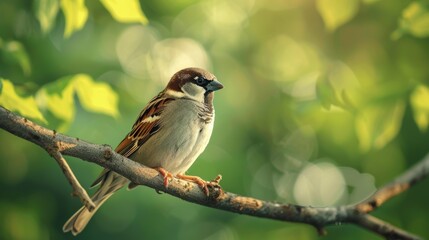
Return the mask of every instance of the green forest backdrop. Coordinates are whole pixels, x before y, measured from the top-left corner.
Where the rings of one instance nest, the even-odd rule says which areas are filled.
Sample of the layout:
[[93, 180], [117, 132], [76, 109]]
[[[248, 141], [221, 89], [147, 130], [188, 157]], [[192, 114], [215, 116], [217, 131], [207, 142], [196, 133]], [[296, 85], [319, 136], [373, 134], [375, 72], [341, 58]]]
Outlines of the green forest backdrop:
[[[211, 179], [219, 173], [223, 175], [222, 185], [225, 190], [262, 199], [316, 206], [330, 206], [356, 203], [424, 157], [429, 151], [427, 127], [429, 123], [429, 1], [345, 0], [193, 0], [171, 1], [164, 0], [136, 1], [35, 0], [31, 1], [1, 0], [0, 5], [0, 104], [49, 128], [95, 143], [105, 143], [115, 147], [129, 130], [142, 107], [163, 88], [173, 73], [184, 67], [197, 66], [211, 70], [226, 87], [215, 95], [216, 123], [210, 144], [188, 173]], [[311, 226], [248, 217], [195, 205], [145, 187], [141, 187], [129, 192], [122, 190], [106, 203], [78, 238], [83, 239], [288, 239], [307, 240], [320, 238]], [[73, 239], [61, 231], [62, 225], [81, 204], [79, 200], [70, 196], [71, 188], [53, 159], [41, 148], [0, 130], [0, 239]], [[415, 234], [429, 239], [427, 205], [429, 197], [427, 180], [395, 198], [376, 211], [376, 216]], [[342, 226], [329, 227], [327, 239], [378, 239], [375, 235], [357, 227], [338, 224]], [[99, 166], [76, 159], [66, 158], [84, 187], [89, 186], [101, 170]]]

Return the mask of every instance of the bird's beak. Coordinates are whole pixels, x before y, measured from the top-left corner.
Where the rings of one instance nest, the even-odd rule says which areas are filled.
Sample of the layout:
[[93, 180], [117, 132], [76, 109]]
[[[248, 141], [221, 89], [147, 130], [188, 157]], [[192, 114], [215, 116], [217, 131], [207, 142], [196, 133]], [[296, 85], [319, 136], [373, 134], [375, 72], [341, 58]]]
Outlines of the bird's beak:
[[205, 88], [206, 88], [206, 91], [211, 92], [218, 90], [223, 88], [223, 86], [220, 82], [216, 80], [213, 80], [211, 81], [207, 84]]

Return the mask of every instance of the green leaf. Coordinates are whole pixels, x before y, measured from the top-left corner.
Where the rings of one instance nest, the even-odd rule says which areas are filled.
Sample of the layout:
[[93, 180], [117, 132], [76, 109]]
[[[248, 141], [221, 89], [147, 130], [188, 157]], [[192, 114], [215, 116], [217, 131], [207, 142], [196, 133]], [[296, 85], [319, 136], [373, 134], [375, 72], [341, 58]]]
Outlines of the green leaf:
[[101, 2], [104, 6], [110, 13], [115, 20], [119, 22], [127, 22], [125, 23], [134, 22], [139, 22], [143, 24], [147, 24], [148, 20], [142, 11], [138, 0], [101, 0]]
[[326, 27], [329, 31], [333, 31], [353, 18], [357, 14], [359, 5], [359, 0], [317, 0], [316, 2], [318, 11], [322, 17]]
[[328, 110], [330, 110], [332, 104], [337, 105], [338, 101], [335, 96], [336, 96], [335, 91], [332, 85], [325, 74], [321, 76], [319, 76], [319, 77], [316, 84], [316, 90], [317, 96], [322, 106]]
[[399, 22], [399, 27], [393, 32], [392, 37], [394, 39], [399, 39], [404, 33], [408, 33], [413, 35], [413, 36], [422, 38], [429, 36], [429, 9], [428, 5], [421, 2], [415, 2], [417, 1], [411, 3], [408, 7], [403, 10], [402, 16]]
[[82, 105], [87, 111], [95, 112], [105, 114], [113, 117], [117, 117], [119, 115], [118, 110], [118, 97], [117, 95], [108, 84], [99, 82], [94, 82], [90, 76], [84, 74], [74, 75], [73, 80], [72, 80], [76, 90], [77, 94]]
[[6, 58], [13, 62], [14, 62], [18, 63], [22, 70], [25, 76], [26, 75], [27, 76], [31, 74], [31, 66], [29, 58], [27, 53], [23, 46], [20, 42], [14, 41], [10, 41], [8, 42], [4, 42], [3, 45], [3, 50]]
[[358, 81], [355, 75], [351, 69], [345, 64], [341, 62], [336, 62], [327, 67], [326, 72], [319, 77], [316, 86], [316, 90], [318, 98], [321, 102], [322, 106], [329, 110], [332, 105], [346, 109], [351, 109], [355, 108], [358, 101], [360, 86]]
[[429, 88], [425, 86], [421, 85], [420, 84], [413, 92], [410, 97], [410, 103], [414, 113], [414, 119], [416, 123], [421, 131], [426, 131], [429, 123]]
[[398, 101], [387, 103], [380, 103], [376, 105], [369, 106], [361, 110], [358, 114], [355, 121], [355, 126], [361, 150], [366, 151], [373, 149], [380, 149], [388, 143], [398, 134], [403, 118], [405, 107], [405, 103], [401, 100], [396, 100]]
[[22, 97], [17, 94], [13, 85], [9, 80], [1, 79], [0, 80], [2, 86], [0, 94], [0, 105], [12, 111], [17, 111], [23, 116], [46, 123], [47, 123], [46, 119], [44, 118], [37, 105], [33, 97]]
[[88, 15], [88, 10], [85, 5], [84, 0], [61, 0], [61, 8], [64, 14], [65, 18], [66, 25], [65, 28], [64, 37], [68, 38], [69, 37], [76, 31], [80, 30], [84, 25], [86, 22]]
[[53, 82], [48, 84], [44, 86], [38, 91], [36, 95], [36, 99], [39, 105], [43, 109], [47, 109], [56, 117], [66, 122], [71, 122], [74, 118], [75, 114], [74, 99], [74, 86], [72, 83], [72, 77], [65, 77]]
[[58, 0], [35, 0], [34, 4], [34, 9], [35, 15], [39, 21], [43, 33], [46, 33], [50, 31], [55, 23], [55, 19], [57, 15], [59, 9], [59, 5]]
[[69, 124], [75, 117], [74, 96], [76, 92], [82, 107], [88, 111], [100, 113], [115, 117], [119, 116], [118, 109], [118, 97], [108, 84], [95, 82], [93, 80], [90, 76], [83, 74], [77, 74], [77, 75], [65, 77], [44, 86], [37, 92], [37, 103], [44, 109], [48, 109], [53, 115]]

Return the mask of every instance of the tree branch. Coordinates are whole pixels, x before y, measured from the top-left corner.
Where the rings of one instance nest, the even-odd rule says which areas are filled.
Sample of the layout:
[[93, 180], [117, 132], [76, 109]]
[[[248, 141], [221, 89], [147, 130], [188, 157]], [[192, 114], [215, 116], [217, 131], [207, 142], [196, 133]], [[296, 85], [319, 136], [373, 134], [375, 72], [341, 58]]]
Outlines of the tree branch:
[[166, 189], [163, 184], [163, 178], [159, 176], [158, 172], [122, 156], [113, 151], [110, 146], [93, 144], [46, 129], [5, 109], [0, 106], [0, 127], [17, 136], [32, 142], [47, 150], [53, 146], [58, 146], [58, 153], [75, 157], [94, 163], [112, 170], [126, 177], [131, 181], [137, 184], [144, 185], [190, 202], [222, 210], [253, 216], [291, 222], [305, 223], [316, 227], [319, 233], [324, 234], [324, 227], [340, 222], [354, 224], [387, 238], [402, 239], [420, 239], [420, 238], [367, 214], [392, 197], [404, 191], [427, 176], [429, 168], [429, 157], [416, 165], [389, 184], [378, 191], [371, 197], [359, 204], [351, 206], [327, 207], [319, 208], [287, 204], [283, 204], [242, 196], [232, 193], [225, 192], [219, 187], [213, 187], [209, 189], [209, 197], [196, 184], [174, 178]]

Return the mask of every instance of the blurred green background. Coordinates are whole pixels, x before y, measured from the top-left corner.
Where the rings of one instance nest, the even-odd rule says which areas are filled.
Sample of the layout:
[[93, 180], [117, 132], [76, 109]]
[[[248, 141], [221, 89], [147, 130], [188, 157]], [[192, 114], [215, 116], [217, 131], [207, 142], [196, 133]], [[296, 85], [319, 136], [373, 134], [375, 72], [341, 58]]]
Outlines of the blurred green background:
[[[228, 191], [268, 200], [315, 206], [330, 206], [357, 203], [372, 194], [375, 190], [423, 158], [428, 151], [429, 93], [429, 9], [428, 1], [344, 0], [181, 0], [123, 1], [123, 5], [100, 1], [43, 0], [27, 1], [1, 0], [0, 9], [0, 104], [52, 129], [95, 143], [116, 146], [130, 129], [139, 112], [151, 98], [163, 88], [173, 73], [185, 67], [196, 66], [211, 70], [226, 87], [215, 96], [216, 122], [210, 145], [187, 173], [211, 179], [219, 173], [223, 175], [222, 187]], [[192, 204], [145, 187], [139, 187], [132, 191], [122, 190], [103, 205], [78, 239], [294, 239], [301, 240], [320, 239], [311, 226], [262, 219], [234, 214]], [[62, 225], [81, 205], [79, 200], [70, 196], [71, 188], [53, 159], [43, 149], [0, 130], [0, 239], [72, 239], [72, 235], [61, 233]], [[374, 215], [408, 231], [429, 239], [427, 228], [428, 181], [424, 181], [382, 206]], [[356, 226], [339, 224], [328, 228], [328, 239], [382, 239]], [[68, 157], [69, 163], [84, 187], [89, 186], [101, 170], [99, 166]]]

